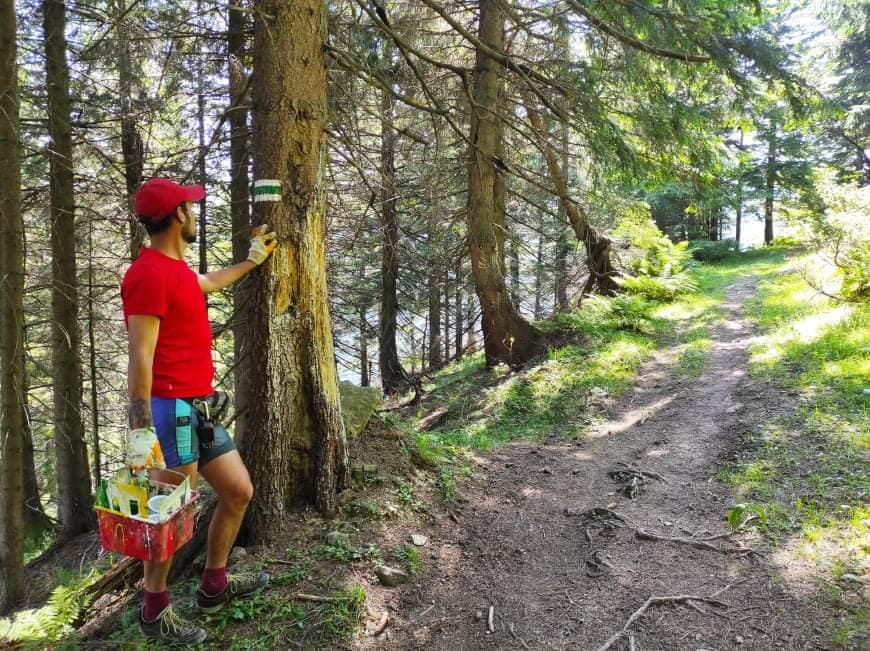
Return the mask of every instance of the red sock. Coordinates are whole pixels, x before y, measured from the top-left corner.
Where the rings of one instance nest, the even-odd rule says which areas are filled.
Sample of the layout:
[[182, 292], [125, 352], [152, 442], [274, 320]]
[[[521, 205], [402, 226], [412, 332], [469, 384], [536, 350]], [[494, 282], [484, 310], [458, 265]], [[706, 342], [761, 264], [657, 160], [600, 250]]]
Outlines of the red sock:
[[200, 589], [208, 595], [213, 596], [219, 594], [224, 591], [227, 585], [227, 577], [226, 566], [218, 568], [205, 568], [202, 575]]
[[152, 592], [144, 591], [143, 618], [147, 621], [153, 621], [158, 617], [169, 604], [169, 591], [157, 592]]

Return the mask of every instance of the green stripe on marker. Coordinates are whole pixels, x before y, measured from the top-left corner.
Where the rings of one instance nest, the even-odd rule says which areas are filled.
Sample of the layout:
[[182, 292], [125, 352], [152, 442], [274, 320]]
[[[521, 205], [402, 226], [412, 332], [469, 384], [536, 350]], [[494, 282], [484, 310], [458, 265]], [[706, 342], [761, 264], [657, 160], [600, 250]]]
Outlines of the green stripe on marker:
[[254, 181], [254, 202], [276, 201], [280, 201], [281, 197], [281, 184], [279, 180], [267, 179]]

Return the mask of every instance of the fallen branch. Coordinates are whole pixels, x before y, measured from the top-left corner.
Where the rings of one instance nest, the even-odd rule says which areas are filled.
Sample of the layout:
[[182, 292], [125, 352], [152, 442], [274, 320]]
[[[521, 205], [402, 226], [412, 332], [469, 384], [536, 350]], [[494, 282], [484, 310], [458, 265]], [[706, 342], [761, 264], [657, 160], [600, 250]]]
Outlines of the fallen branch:
[[442, 407], [434, 411], [422, 418], [416, 427], [416, 432], [426, 432], [443, 423], [447, 419], [448, 413], [448, 408]]
[[489, 633], [495, 633], [494, 622], [494, 606], [490, 606], [489, 608], [487, 622], [487, 629]]
[[296, 593], [291, 596], [292, 600], [316, 602], [323, 603], [343, 601], [347, 599], [347, 597], [326, 596], [301, 593]]
[[614, 643], [627, 632], [627, 631], [651, 606], [670, 603], [682, 603], [699, 602], [727, 608], [730, 605], [714, 598], [732, 586], [728, 585], [708, 597], [693, 595], [664, 596], [662, 597], [652, 596], [639, 608], [629, 617], [622, 629], [615, 633], [602, 645], [595, 651], [606, 651], [611, 648]]

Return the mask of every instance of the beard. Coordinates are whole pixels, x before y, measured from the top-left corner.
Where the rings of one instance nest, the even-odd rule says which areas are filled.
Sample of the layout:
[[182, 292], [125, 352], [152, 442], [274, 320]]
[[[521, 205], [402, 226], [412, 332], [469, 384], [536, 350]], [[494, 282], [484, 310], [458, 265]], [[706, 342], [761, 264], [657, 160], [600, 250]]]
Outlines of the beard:
[[197, 243], [197, 224], [193, 216], [190, 212], [187, 212], [187, 220], [182, 231], [182, 236], [185, 242], [189, 244]]

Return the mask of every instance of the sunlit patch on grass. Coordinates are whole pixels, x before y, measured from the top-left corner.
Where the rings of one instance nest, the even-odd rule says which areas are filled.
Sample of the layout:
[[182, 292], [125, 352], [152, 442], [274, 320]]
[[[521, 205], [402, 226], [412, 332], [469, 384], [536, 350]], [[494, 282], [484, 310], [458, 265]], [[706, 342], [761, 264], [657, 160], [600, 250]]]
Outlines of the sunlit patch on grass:
[[[796, 321], [793, 321], [774, 330], [752, 348], [752, 360], [753, 364], [770, 366], [779, 362], [792, 350], [797, 347], [803, 347], [817, 342], [835, 327], [849, 319], [854, 313], [854, 308], [846, 303], [835, 306], [818, 306], [818, 310]], [[795, 307], [796, 312], [807, 310], [805, 302], [799, 302]], [[836, 371], [835, 366], [830, 366], [829, 370]]]
[[754, 378], [773, 379], [792, 390], [796, 406], [791, 416], [763, 425], [762, 430], [751, 435], [751, 445], [756, 448], [744, 463], [730, 467], [723, 477], [739, 485], [742, 495], [751, 501], [747, 507], [758, 516], [758, 527], [781, 544], [774, 557], [790, 587], [827, 600], [845, 613], [841, 624], [832, 633], [833, 641], [844, 648], [857, 648], [856, 640], [870, 640], [870, 610], [865, 606], [870, 595], [870, 507], [870, 396], [864, 390], [870, 386], [870, 305], [834, 301], [810, 288], [795, 268], [818, 267], [818, 261], [803, 259], [792, 266], [792, 273], [779, 274], [765, 282], [750, 306], [751, 316], [765, 332], [759, 344], [751, 349], [750, 369]]

